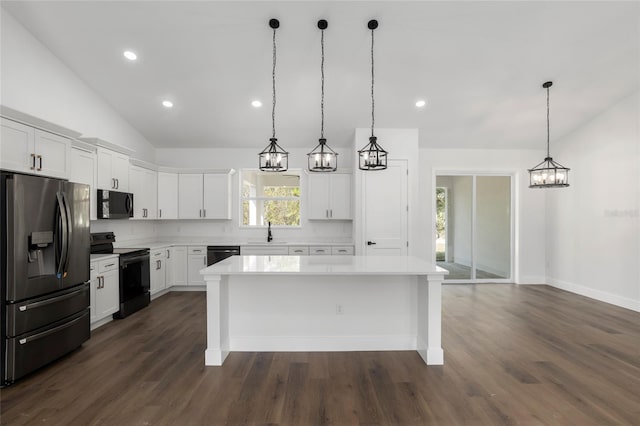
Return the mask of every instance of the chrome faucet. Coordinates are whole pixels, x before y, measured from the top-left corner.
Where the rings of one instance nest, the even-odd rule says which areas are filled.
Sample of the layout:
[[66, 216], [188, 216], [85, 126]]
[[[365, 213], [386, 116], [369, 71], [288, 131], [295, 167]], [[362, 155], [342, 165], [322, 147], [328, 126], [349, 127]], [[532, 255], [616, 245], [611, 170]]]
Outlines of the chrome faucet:
[[271, 223], [269, 220], [268, 225], [268, 231], [267, 242], [271, 242], [273, 239], [273, 238], [271, 230]]

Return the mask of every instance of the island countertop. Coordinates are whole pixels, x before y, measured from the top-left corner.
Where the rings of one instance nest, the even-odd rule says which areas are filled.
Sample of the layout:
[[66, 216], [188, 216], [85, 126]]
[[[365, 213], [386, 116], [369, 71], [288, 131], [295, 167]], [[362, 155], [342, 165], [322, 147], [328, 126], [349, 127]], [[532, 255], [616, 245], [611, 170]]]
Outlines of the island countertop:
[[276, 275], [395, 275], [446, 275], [448, 271], [433, 264], [412, 256], [264, 256], [250, 256], [233, 256], [201, 270], [201, 275], [261, 275], [265, 274]]

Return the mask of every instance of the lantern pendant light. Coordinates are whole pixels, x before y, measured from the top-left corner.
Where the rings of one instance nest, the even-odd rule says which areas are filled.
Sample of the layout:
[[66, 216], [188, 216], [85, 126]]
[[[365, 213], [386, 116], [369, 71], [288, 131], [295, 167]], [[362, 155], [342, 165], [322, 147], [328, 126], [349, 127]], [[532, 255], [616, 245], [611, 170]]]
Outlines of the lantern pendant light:
[[317, 24], [319, 29], [321, 30], [321, 136], [319, 140], [319, 144], [308, 154], [308, 170], [312, 172], [332, 172], [337, 170], [337, 158], [338, 154], [326, 144], [326, 140], [324, 137], [324, 31], [328, 26], [327, 20], [319, 20]]
[[358, 151], [359, 157], [359, 169], [367, 171], [372, 170], [383, 170], [387, 168], [387, 160], [388, 152], [381, 147], [377, 142], [377, 139], [374, 135], [374, 126], [375, 120], [374, 109], [375, 105], [374, 98], [374, 31], [378, 26], [378, 20], [370, 20], [368, 23], [368, 27], [371, 31], [371, 106], [372, 104], [371, 113], [372, 118], [371, 131], [371, 136], [367, 145]]
[[273, 30], [273, 56], [272, 79], [272, 136], [269, 144], [263, 151], [259, 153], [259, 169], [263, 171], [276, 172], [280, 172], [287, 171], [288, 167], [288, 153], [281, 147], [277, 143], [277, 139], [275, 133], [275, 113], [276, 99], [275, 78], [276, 56], [276, 29], [279, 28], [279, 21], [276, 19], [271, 19], [268, 24]]
[[530, 174], [530, 181], [529, 188], [548, 188], [569, 187], [569, 169], [554, 161], [550, 155], [549, 142], [549, 89], [553, 83], [549, 80], [541, 86], [547, 90], [547, 154], [544, 160], [532, 168], [528, 170]]

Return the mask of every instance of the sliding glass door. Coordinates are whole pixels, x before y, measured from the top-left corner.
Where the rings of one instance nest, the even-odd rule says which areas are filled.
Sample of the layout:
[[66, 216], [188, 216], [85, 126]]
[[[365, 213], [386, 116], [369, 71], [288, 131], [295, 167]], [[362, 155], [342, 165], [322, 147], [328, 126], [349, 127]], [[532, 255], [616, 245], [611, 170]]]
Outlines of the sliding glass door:
[[478, 174], [456, 175], [438, 174], [436, 178], [436, 244], [436, 263], [450, 272], [444, 279], [453, 282], [497, 282], [512, 281], [512, 177], [507, 175], [482, 175]]

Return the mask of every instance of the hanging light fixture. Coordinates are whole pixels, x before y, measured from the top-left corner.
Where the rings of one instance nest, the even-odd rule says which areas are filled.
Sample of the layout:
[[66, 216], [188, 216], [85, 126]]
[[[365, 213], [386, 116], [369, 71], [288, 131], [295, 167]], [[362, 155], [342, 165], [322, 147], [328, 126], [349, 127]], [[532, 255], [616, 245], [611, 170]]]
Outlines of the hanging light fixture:
[[279, 28], [279, 20], [270, 18], [269, 25], [273, 30], [273, 56], [272, 79], [272, 136], [269, 144], [263, 151], [259, 153], [259, 167], [261, 171], [280, 172], [287, 171], [288, 167], [288, 153], [281, 147], [277, 143], [277, 139], [275, 133], [275, 113], [276, 99], [275, 78], [276, 56], [276, 29]]
[[546, 188], [569, 187], [569, 182], [568, 175], [570, 169], [565, 167], [554, 161], [550, 155], [549, 140], [549, 89], [553, 83], [550, 80], [541, 86], [547, 90], [547, 154], [544, 160], [532, 168], [528, 170], [530, 174], [530, 181], [529, 188]]
[[368, 27], [371, 31], [371, 106], [372, 104], [371, 113], [372, 120], [371, 129], [371, 136], [367, 145], [358, 151], [359, 155], [359, 169], [367, 171], [370, 170], [383, 170], [387, 168], [387, 158], [388, 152], [385, 150], [377, 143], [377, 139], [374, 135], [374, 126], [375, 120], [374, 109], [375, 105], [374, 98], [374, 31], [378, 26], [378, 20], [370, 20], [368, 23]]
[[328, 26], [327, 20], [319, 20], [317, 24], [319, 29], [321, 30], [321, 133], [319, 143], [308, 155], [308, 169], [312, 172], [332, 172], [337, 170], [337, 158], [338, 154], [326, 144], [326, 140], [324, 137], [324, 31]]

